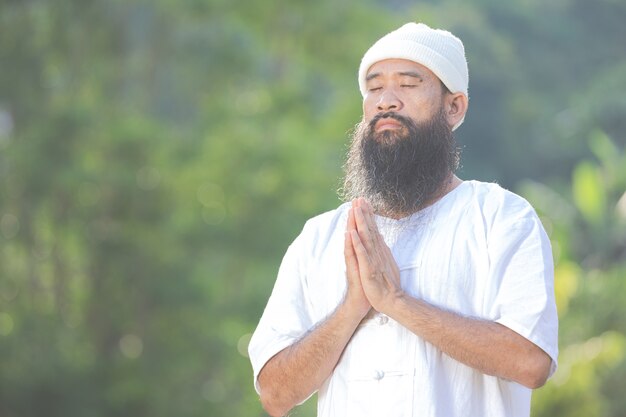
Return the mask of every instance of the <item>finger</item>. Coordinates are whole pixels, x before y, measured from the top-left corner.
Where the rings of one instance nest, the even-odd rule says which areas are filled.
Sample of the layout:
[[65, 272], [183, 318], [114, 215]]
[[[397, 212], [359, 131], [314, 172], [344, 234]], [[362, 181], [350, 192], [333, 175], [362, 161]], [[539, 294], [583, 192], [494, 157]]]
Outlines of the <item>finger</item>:
[[354, 216], [354, 203], [353, 201], [353, 206], [349, 209], [348, 214], [348, 216], [346, 230], [356, 230], [356, 224]]
[[375, 265], [370, 262], [371, 259], [357, 231], [352, 231], [351, 236], [353, 245], [359, 264], [359, 277], [363, 291], [368, 299], [369, 300], [371, 295], [375, 294], [377, 292], [375, 282], [380, 284], [380, 280], [384, 278]]
[[376, 223], [373, 209], [367, 200], [362, 199], [361, 204], [361, 208], [364, 213], [364, 217], [367, 222], [369, 232], [372, 243], [372, 247], [368, 252], [370, 259], [380, 265], [384, 266], [384, 269], [388, 271], [390, 277], [395, 277], [394, 281], [399, 281], [400, 272], [392, 252], [379, 231]]
[[390, 268], [391, 275], [395, 277], [398, 277], [398, 281], [400, 276], [400, 271], [396, 261], [389, 247], [385, 245], [385, 249], [384, 254], [385, 259], [384, 264], [388, 266], [388, 268]]
[[[378, 231], [377, 227], [373, 220], [372, 216], [368, 216], [367, 208], [364, 204], [355, 211], [357, 219], [357, 227], [361, 241], [368, 253], [370, 262], [373, 262], [379, 265], [384, 265], [386, 261], [385, 250], [388, 248], [382, 237]], [[364, 199], [362, 203], [366, 203]]]
[[361, 198], [359, 206], [367, 223], [368, 227], [372, 233], [378, 232], [378, 227], [375, 221], [373, 209], [366, 199]]
[[393, 255], [390, 248], [386, 245], [385, 246], [385, 252], [384, 250], [385, 257], [388, 263], [392, 264], [396, 267], [394, 268], [397, 269], [397, 264]]
[[367, 200], [363, 200], [363, 206], [364, 216], [367, 222], [368, 227], [372, 234], [372, 238], [374, 239], [377, 244], [384, 244], [384, 240], [381, 235], [375, 220], [374, 212], [372, 207]]
[[353, 250], [356, 256], [359, 268], [359, 272], [367, 274], [370, 267], [369, 257], [368, 252], [366, 248], [363, 244], [363, 242], [356, 230], [351, 230], [350, 234], [352, 245]]
[[344, 251], [344, 255], [346, 266], [346, 271], [348, 278], [357, 277], [359, 276], [359, 269], [357, 256], [352, 243], [351, 232], [347, 230], [345, 234]]
[[379, 232], [373, 216], [373, 212], [367, 201], [363, 199], [361, 207], [359, 209], [363, 217], [365, 228], [361, 227], [359, 230], [360, 234], [362, 231], [362, 240], [368, 251], [370, 257], [374, 256], [382, 265], [387, 257], [385, 253], [388, 248], [382, 236]]
[[373, 245], [372, 237], [372, 233], [369, 228], [369, 226], [363, 212], [363, 209], [360, 207], [356, 207], [354, 211], [354, 215], [356, 223], [356, 230], [360, 238], [360, 240], [364, 246], [368, 251], [372, 249]]

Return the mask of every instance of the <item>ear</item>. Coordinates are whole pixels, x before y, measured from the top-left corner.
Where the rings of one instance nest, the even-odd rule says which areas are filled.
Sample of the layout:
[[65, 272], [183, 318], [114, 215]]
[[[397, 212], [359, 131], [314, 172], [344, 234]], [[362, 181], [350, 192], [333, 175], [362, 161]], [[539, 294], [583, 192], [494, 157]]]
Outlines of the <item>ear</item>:
[[464, 118], [468, 108], [468, 99], [466, 95], [462, 93], [448, 93], [445, 97], [445, 112], [446, 118], [451, 128]]

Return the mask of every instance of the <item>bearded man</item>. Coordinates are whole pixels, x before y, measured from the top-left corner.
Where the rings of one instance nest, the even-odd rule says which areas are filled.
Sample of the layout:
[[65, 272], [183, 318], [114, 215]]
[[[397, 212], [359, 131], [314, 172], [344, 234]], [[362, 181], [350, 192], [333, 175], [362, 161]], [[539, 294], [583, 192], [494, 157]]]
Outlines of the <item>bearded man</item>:
[[460, 180], [455, 174], [460, 156], [452, 132], [463, 122], [468, 106], [468, 72], [463, 43], [451, 33], [410, 22], [378, 40], [364, 55], [357, 75], [363, 99], [363, 119], [356, 128], [345, 167], [344, 205], [309, 220], [284, 257], [273, 292], [249, 346], [256, 390], [269, 415], [280, 417], [318, 391], [318, 415], [323, 417], [406, 416], [529, 416], [532, 389], [542, 386], [557, 367], [557, 319], [553, 286], [553, 264], [549, 240], [533, 208], [522, 198], [494, 184]]

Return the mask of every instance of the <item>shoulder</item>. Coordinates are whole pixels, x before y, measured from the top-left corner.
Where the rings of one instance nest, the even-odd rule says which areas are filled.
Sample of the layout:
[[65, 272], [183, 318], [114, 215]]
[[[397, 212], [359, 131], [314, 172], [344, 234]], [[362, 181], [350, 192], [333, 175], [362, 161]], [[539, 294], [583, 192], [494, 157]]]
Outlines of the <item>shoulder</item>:
[[341, 232], [343, 237], [343, 233], [347, 220], [347, 216], [351, 203], [344, 203], [337, 208], [317, 215], [307, 220], [301, 232], [292, 245], [298, 246], [303, 249], [311, 255], [317, 253], [325, 248], [336, 234]]
[[304, 225], [302, 232], [311, 235], [311, 234], [317, 236], [333, 231], [339, 227], [343, 221], [344, 223], [348, 217], [348, 211], [350, 208], [351, 203], [344, 203], [335, 209], [327, 211], [309, 219]]
[[482, 223], [486, 236], [493, 236], [510, 237], [517, 232], [523, 235], [529, 234], [531, 230], [542, 231], [543, 227], [539, 218], [531, 204], [524, 198], [506, 189], [495, 183], [489, 183], [477, 181], [467, 181], [468, 186], [471, 190], [470, 197], [470, 205]]
[[524, 198], [502, 187], [496, 183], [490, 183], [478, 181], [467, 181], [468, 185], [471, 189], [471, 198], [473, 202], [481, 211], [486, 218], [515, 220], [527, 217], [536, 217], [536, 213], [530, 203]]
[[342, 204], [336, 208], [319, 214], [307, 220], [305, 227], [314, 227], [323, 225], [336, 223], [342, 216], [346, 215], [351, 205], [350, 201]]

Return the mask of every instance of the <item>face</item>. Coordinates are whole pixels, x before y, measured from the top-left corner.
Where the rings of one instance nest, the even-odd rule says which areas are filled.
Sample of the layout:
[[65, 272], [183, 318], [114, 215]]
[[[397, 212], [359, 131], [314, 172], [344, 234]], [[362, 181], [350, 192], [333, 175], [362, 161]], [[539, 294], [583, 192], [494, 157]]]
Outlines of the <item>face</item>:
[[[440, 80], [428, 69], [422, 65], [411, 61], [400, 59], [387, 59], [376, 63], [369, 68], [366, 78], [366, 84], [367, 92], [363, 101], [363, 121], [367, 123], [380, 113], [392, 112], [409, 118], [419, 124], [427, 122], [440, 112], [442, 107], [447, 104]], [[385, 118], [376, 123], [375, 134], [387, 130], [401, 130], [403, 126], [390, 118]]]

